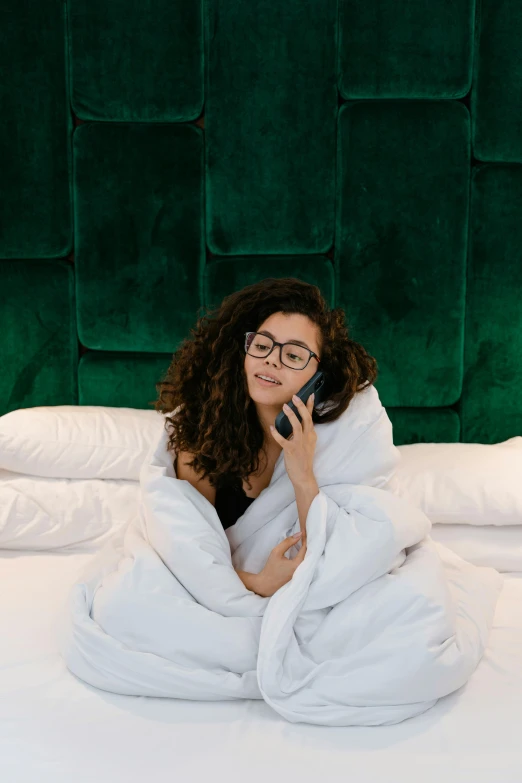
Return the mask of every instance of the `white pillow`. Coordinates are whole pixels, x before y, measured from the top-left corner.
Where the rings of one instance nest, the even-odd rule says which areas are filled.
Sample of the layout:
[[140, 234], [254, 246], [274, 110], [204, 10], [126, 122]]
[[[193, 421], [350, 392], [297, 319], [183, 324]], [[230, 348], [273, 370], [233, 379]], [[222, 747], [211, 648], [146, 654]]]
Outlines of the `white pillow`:
[[0, 549], [29, 550], [40, 550], [72, 548], [84, 550], [98, 549], [107, 540], [122, 535], [129, 521], [139, 514], [139, 482], [120, 480], [84, 480], [48, 479], [0, 470]]
[[509, 525], [505, 526], [483, 525], [479, 526], [442, 524], [431, 526], [430, 537], [434, 542], [439, 543], [453, 551], [465, 560], [477, 566], [494, 568], [501, 573], [515, 573], [522, 574], [522, 525], [517, 526]]
[[138, 480], [141, 466], [165, 425], [165, 417], [161, 412], [141, 409], [98, 406], [82, 406], [64, 405], [17, 409], [0, 417], [0, 469], [20, 473], [50, 478], [103, 479]]
[[390, 491], [405, 498], [423, 510], [433, 524], [440, 523], [479, 525], [522, 525], [522, 436], [516, 436], [508, 440], [495, 444], [465, 443], [422, 443], [399, 446], [401, 460], [387, 486]]

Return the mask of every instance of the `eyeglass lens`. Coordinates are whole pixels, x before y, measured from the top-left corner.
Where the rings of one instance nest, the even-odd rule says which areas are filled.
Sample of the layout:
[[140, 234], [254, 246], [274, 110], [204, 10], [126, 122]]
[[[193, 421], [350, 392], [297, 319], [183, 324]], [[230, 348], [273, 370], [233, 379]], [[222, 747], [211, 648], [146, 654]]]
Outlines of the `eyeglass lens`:
[[[285, 343], [282, 348], [282, 362], [287, 366], [296, 369], [303, 369], [309, 360], [310, 354], [308, 350], [301, 346], [291, 343]], [[265, 335], [257, 333], [249, 335], [247, 342], [247, 353], [252, 356], [259, 358], [266, 357], [270, 352], [274, 344], [273, 340]]]

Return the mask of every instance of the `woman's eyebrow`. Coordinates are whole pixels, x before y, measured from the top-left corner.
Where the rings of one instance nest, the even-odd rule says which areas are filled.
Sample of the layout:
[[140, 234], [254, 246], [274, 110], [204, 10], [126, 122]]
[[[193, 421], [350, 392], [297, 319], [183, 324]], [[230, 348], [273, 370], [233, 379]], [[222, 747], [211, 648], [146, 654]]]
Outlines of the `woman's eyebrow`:
[[[304, 342], [296, 339], [291, 339], [284, 342], [286, 342], [295, 343], [307, 348], [309, 350], [311, 350], [308, 345]], [[265, 334], [270, 337], [274, 340], [276, 339], [274, 335], [272, 334], [267, 330], [263, 330], [258, 333], [263, 334]]]

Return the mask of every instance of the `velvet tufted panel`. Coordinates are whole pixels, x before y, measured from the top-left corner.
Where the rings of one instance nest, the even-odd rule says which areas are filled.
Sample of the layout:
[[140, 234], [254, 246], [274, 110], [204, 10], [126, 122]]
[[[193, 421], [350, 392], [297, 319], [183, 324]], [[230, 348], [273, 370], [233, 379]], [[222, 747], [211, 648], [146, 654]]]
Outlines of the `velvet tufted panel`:
[[225, 295], [259, 279], [292, 275], [318, 285], [331, 305], [344, 307], [352, 336], [376, 357], [380, 371], [376, 386], [392, 420], [396, 445], [422, 441], [498, 442], [522, 433], [522, 6], [517, 0], [423, 0], [399, 4], [384, 0], [140, 0], [3, 0], [0, 6], [0, 364], [0, 414], [22, 407], [71, 404], [148, 407], [174, 352], [205, 307], [218, 305]]

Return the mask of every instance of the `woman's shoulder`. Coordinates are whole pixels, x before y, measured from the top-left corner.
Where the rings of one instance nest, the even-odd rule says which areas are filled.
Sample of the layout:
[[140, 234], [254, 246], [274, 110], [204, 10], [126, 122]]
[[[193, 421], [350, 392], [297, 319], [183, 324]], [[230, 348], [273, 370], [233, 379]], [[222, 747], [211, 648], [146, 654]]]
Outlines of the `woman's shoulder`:
[[194, 456], [191, 452], [185, 451], [178, 451], [174, 463], [174, 468], [177, 478], [181, 480], [186, 480], [190, 483], [210, 502], [215, 506], [216, 488], [211, 485], [208, 478], [201, 478], [188, 463], [192, 461]]

